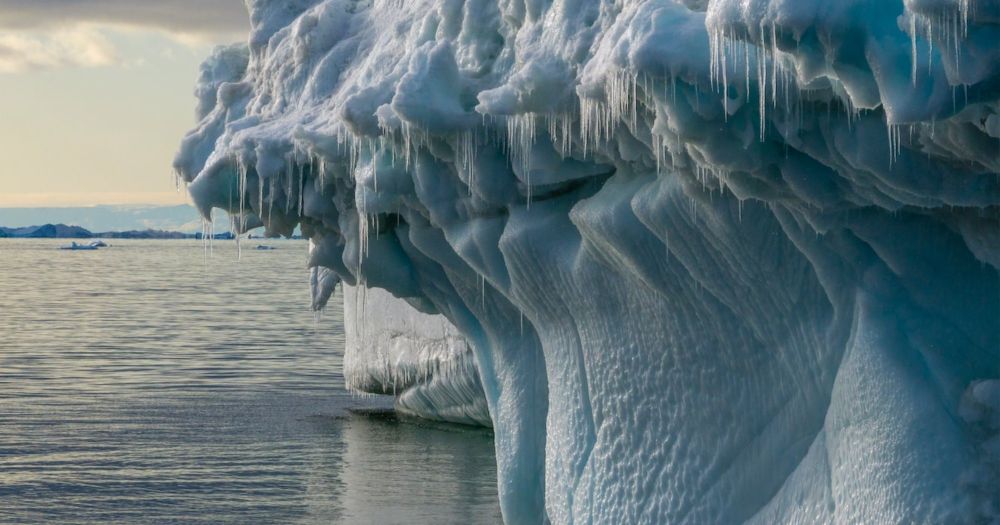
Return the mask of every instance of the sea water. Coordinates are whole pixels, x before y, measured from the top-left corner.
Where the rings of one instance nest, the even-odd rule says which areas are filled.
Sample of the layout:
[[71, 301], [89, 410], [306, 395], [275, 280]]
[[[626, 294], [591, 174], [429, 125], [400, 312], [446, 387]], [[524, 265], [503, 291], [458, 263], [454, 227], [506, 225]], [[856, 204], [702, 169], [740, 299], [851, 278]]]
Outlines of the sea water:
[[275, 251], [244, 249], [238, 261], [233, 241], [216, 241], [210, 254], [200, 241], [154, 241], [110, 240], [112, 246], [95, 251], [59, 251], [61, 241], [0, 239], [0, 523], [500, 523], [492, 433], [478, 428], [434, 424], [395, 416], [389, 398], [360, 398], [345, 391], [342, 371], [343, 337], [341, 300], [336, 296], [318, 321], [310, 311], [305, 241], [266, 241]]

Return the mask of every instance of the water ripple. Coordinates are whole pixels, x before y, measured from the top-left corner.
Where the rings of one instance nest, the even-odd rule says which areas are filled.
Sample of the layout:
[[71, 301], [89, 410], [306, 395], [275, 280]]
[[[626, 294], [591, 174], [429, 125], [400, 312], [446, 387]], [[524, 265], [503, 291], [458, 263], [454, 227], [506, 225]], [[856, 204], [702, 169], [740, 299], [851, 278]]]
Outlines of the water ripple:
[[392, 404], [384, 398], [357, 398], [343, 392], [341, 313], [334, 299], [326, 320], [317, 322], [307, 310], [306, 245], [301, 242], [277, 242], [277, 251], [245, 251], [238, 262], [231, 246], [217, 245], [214, 257], [206, 258], [200, 241], [115, 241], [113, 247], [92, 252], [56, 251], [57, 241], [0, 240], [0, 523], [498, 523], [492, 436], [486, 431], [405, 421], [383, 410]]

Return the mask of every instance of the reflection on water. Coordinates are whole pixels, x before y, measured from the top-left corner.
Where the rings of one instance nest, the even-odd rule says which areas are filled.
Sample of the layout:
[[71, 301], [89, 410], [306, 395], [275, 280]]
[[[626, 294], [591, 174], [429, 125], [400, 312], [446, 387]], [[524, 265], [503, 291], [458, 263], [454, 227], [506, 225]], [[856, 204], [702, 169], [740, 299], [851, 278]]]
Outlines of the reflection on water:
[[214, 258], [205, 258], [200, 241], [113, 241], [114, 247], [94, 252], [57, 251], [53, 241], [0, 240], [0, 523], [499, 523], [492, 435], [485, 430], [396, 418], [387, 398], [357, 398], [344, 392], [341, 365], [343, 338], [337, 299], [319, 323], [307, 312], [306, 245], [301, 242], [276, 242], [276, 251], [246, 251], [237, 263], [233, 246], [217, 243]]
[[[453, 425], [429, 423], [410, 418], [400, 419], [391, 413], [379, 414], [353, 414], [340, 424], [331, 424], [332, 428], [339, 428], [346, 446], [342, 464], [349, 466], [343, 474], [345, 496], [342, 500], [346, 521], [353, 523], [441, 523], [442, 517], [454, 517], [455, 523], [476, 522], [499, 523], [498, 508], [490, 510], [490, 505], [496, 505], [495, 462], [492, 452], [492, 434], [486, 430]], [[382, 481], [401, 477], [406, 476], [406, 483], [387, 484]], [[395, 505], [381, 505], [385, 499], [393, 501]], [[490, 472], [490, 478], [486, 480], [479, 473]], [[437, 502], [432, 507], [422, 502]], [[393, 455], [385, 455], [386, 450], [394, 451]]]

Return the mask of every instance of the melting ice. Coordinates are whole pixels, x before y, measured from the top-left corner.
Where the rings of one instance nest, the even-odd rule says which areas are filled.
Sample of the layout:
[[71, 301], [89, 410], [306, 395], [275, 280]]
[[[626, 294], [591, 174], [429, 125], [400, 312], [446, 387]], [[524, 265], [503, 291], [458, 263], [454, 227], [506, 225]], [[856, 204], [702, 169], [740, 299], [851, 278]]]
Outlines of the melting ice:
[[175, 165], [204, 214], [217, 207], [234, 214], [237, 231], [264, 226], [270, 235], [290, 234], [297, 225], [310, 240], [314, 308], [321, 308], [338, 282], [345, 284], [352, 338], [345, 373], [356, 390], [397, 393], [400, 409], [426, 417], [494, 425], [502, 512], [507, 523], [984, 522], [1000, 519], [1000, 68], [1000, 4], [994, 0], [516, 0], [248, 0], [253, 29], [248, 44], [220, 48], [205, 62], [197, 89], [200, 123], [184, 140]]

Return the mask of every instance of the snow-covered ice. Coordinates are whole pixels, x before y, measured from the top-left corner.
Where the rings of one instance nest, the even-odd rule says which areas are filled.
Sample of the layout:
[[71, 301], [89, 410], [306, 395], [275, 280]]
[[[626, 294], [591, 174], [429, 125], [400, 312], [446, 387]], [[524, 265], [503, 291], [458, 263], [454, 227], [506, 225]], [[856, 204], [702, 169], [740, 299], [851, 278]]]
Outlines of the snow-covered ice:
[[270, 235], [290, 234], [297, 225], [310, 240], [314, 308], [321, 308], [338, 282], [346, 284], [350, 344], [346, 370], [355, 389], [398, 394], [402, 411], [451, 420], [492, 422], [495, 430], [501, 505], [507, 523], [765, 523], [866, 522], [981, 523], [1000, 517], [1000, 1], [977, 0], [247, 0], [253, 28], [248, 44], [220, 48], [205, 62], [197, 89], [199, 124], [184, 140], [174, 164], [203, 213], [220, 207], [235, 215], [239, 231], [264, 225]]

